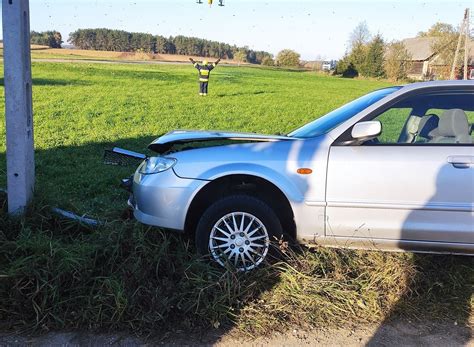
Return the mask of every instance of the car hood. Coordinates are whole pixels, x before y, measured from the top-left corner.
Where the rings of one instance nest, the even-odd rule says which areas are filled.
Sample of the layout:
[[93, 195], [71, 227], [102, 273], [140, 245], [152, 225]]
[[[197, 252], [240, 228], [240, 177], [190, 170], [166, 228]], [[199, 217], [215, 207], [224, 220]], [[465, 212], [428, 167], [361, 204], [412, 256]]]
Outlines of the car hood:
[[174, 130], [154, 140], [148, 147], [151, 150], [158, 153], [164, 153], [172, 149], [173, 146], [200, 142], [211, 142], [215, 145], [242, 141], [247, 142], [270, 142], [295, 140], [295, 138], [278, 135], [268, 135], [252, 133], [235, 132], [215, 131], [183, 130]]

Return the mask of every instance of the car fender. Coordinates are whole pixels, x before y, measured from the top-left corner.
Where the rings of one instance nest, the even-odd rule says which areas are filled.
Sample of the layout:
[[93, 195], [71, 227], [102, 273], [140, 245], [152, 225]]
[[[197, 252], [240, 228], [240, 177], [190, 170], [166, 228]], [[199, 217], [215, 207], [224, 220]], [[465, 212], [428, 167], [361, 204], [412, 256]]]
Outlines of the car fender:
[[[299, 203], [304, 201], [304, 196], [301, 190], [298, 186], [298, 182], [301, 178], [296, 175], [291, 175], [287, 173], [283, 175], [275, 170], [262, 165], [251, 163], [227, 163], [222, 165], [216, 166], [208, 170], [203, 172], [197, 177], [195, 179], [205, 180], [210, 182], [226, 176], [237, 175], [246, 175], [258, 177], [266, 180], [276, 186], [287, 198], [291, 202]], [[288, 177], [294, 177], [295, 181], [293, 181]], [[200, 189], [202, 189], [207, 185], [203, 185]]]

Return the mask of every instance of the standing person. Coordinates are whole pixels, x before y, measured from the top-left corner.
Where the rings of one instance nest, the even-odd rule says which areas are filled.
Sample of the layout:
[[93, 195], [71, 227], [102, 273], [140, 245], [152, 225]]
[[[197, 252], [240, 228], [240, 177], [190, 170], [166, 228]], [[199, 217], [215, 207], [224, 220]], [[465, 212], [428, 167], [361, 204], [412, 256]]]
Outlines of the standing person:
[[219, 63], [221, 59], [219, 58], [216, 62], [212, 63], [209, 63], [205, 60], [200, 64], [196, 62], [191, 58], [188, 59], [193, 63], [193, 64], [196, 69], [198, 69], [199, 73], [200, 90], [199, 95], [203, 96], [207, 96], [208, 92], [208, 84], [210, 75], [210, 71]]

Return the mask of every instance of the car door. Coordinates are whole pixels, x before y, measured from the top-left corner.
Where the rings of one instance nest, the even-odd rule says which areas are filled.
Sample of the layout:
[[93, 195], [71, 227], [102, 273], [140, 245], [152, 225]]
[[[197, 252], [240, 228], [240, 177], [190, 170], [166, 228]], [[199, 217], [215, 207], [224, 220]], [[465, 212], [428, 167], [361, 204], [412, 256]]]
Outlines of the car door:
[[[472, 134], [468, 134], [462, 119], [462, 111], [470, 122], [474, 122], [474, 90], [451, 90], [429, 92], [403, 97], [392, 105], [374, 112], [362, 120], [379, 120], [382, 124], [382, 132], [377, 140], [359, 144], [347, 141], [351, 128], [331, 146], [328, 161], [326, 235], [346, 240], [395, 240], [474, 244], [474, 147]], [[439, 118], [438, 125], [421, 136], [419, 126], [426, 117]]]

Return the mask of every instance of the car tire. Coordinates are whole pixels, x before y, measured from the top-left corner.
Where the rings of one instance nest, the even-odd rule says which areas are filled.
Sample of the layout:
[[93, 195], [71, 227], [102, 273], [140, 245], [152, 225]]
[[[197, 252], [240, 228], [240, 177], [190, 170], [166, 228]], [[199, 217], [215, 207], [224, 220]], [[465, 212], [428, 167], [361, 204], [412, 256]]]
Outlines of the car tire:
[[281, 239], [283, 235], [283, 231], [279, 218], [271, 207], [260, 199], [246, 195], [234, 195], [220, 199], [207, 208], [200, 219], [196, 231], [196, 244], [198, 252], [203, 255], [208, 255], [215, 261], [223, 266], [231, 266], [240, 271], [249, 271], [263, 263], [271, 252], [272, 243]]

